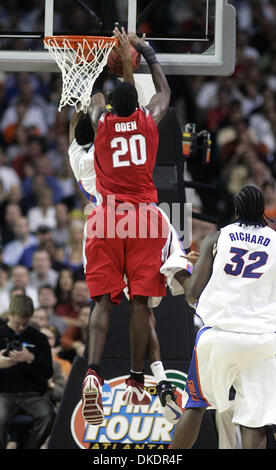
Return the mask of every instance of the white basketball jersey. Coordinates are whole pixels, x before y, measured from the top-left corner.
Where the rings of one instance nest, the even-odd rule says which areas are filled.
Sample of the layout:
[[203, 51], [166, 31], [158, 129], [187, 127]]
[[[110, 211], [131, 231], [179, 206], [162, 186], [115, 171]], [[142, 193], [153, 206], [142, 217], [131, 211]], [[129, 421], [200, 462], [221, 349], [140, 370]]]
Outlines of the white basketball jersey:
[[276, 332], [276, 232], [268, 227], [240, 226], [238, 222], [227, 226], [222, 229], [217, 242], [217, 251], [214, 261], [212, 275], [200, 297], [196, 311], [206, 325], [229, 331], [251, 333], [257, 333]]
[[75, 177], [81, 190], [88, 199], [96, 205], [100, 205], [102, 201], [102, 197], [99, 193], [96, 188], [96, 175], [94, 165], [94, 151], [95, 153], [94, 145], [91, 145], [89, 149], [85, 149], [84, 147], [79, 145], [75, 139], [74, 139], [68, 150], [70, 164]]

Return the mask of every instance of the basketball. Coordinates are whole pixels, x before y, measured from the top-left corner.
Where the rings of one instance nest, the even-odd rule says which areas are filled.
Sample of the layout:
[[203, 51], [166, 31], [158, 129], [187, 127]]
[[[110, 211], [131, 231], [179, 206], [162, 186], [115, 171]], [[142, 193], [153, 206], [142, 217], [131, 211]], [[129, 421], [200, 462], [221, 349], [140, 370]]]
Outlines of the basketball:
[[[113, 49], [108, 56], [107, 65], [110, 72], [117, 76], [122, 77], [123, 75], [123, 66], [122, 62], [121, 57], [117, 54], [116, 49]], [[141, 59], [140, 53], [133, 47], [135, 46], [130, 45], [131, 55], [132, 65], [133, 71], [137, 69], [139, 67]]]

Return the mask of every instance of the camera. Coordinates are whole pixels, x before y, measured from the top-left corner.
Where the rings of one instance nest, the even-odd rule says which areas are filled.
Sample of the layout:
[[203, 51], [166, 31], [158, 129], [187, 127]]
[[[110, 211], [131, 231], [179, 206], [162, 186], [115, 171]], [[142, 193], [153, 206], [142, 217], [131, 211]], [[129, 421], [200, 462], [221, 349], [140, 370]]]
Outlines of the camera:
[[17, 339], [11, 340], [8, 338], [1, 338], [0, 341], [0, 350], [5, 349], [4, 356], [8, 357], [10, 352], [14, 350], [19, 351], [23, 350], [22, 349], [22, 345], [21, 341]]
[[196, 124], [190, 123], [185, 126], [184, 132], [182, 134], [182, 150], [184, 157], [189, 158], [201, 157], [203, 164], [209, 164], [211, 160], [211, 147], [212, 143], [209, 131], [205, 130], [198, 132], [196, 130]]

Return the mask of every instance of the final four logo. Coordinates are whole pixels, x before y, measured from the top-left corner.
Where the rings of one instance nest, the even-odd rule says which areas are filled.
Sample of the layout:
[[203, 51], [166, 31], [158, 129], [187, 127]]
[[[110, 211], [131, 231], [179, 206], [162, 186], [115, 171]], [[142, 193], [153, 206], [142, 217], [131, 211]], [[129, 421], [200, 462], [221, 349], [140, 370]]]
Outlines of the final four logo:
[[[73, 412], [71, 420], [71, 429], [72, 435], [75, 441], [80, 448], [89, 449], [95, 449], [122, 448], [127, 449], [160, 448], [158, 449], [167, 448], [171, 442], [175, 425], [167, 421], [163, 416], [163, 410], [156, 389], [157, 384], [153, 376], [145, 376], [145, 387], [152, 397], [150, 405], [122, 405], [122, 397], [125, 391], [125, 383], [127, 376], [121, 376], [105, 381], [103, 388], [102, 399], [105, 418], [102, 424], [98, 426], [92, 426], [85, 423], [81, 413], [81, 399], [77, 404]], [[186, 384], [187, 374], [174, 370], [166, 370], [167, 377], [176, 388], [175, 394], [177, 398], [177, 402], [181, 406], [183, 392]]]

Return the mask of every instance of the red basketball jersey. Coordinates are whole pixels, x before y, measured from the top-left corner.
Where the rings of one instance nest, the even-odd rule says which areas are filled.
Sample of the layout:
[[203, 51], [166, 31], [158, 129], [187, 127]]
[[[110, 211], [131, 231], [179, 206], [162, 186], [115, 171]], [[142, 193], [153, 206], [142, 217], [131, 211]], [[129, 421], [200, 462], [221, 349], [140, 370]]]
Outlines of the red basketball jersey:
[[96, 174], [96, 185], [97, 189], [103, 196], [114, 195], [116, 200], [120, 202], [139, 203], [146, 203], [157, 202], [157, 191], [153, 181], [152, 175], [156, 159], [156, 155], [159, 141], [159, 135], [158, 130], [153, 118], [147, 108], [139, 107], [133, 114], [127, 117], [120, 117], [109, 112], [104, 113], [100, 118], [98, 123], [97, 132], [94, 143], [95, 151], [94, 161]]

